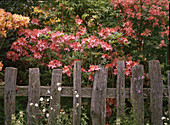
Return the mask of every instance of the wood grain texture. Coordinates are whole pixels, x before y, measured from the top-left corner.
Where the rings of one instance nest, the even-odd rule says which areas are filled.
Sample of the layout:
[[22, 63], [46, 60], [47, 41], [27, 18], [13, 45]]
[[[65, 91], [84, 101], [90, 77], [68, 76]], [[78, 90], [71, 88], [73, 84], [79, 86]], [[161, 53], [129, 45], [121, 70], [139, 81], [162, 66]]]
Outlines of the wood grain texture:
[[74, 90], [73, 95], [73, 124], [76, 125], [80, 125], [81, 115], [81, 96], [82, 98], [81, 94], [82, 96], [81, 91], [81, 62], [75, 61], [74, 64], [73, 80], [73, 90], [74, 88], [73, 92]]
[[133, 124], [138, 125], [144, 125], [144, 105], [143, 90], [144, 73], [144, 69], [143, 65], [137, 65], [132, 68], [132, 73], [131, 88], [131, 97], [133, 109], [133, 114], [135, 118], [134, 121], [135, 123]]
[[[170, 120], [170, 71], [168, 71], [168, 84], [167, 82], [168, 88], [168, 108], [169, 118]], [[170, 125], [170, 121], [169, 119], [169, 123]]]
[[99, 67], [102, 68], [98, 71], [95, 71], [94, 81], [93, 86], [91, 102], [91, 110], [90, 114], [91, 112], [92, 121], [92, 125], [105, 125], [106, 115], [106, 100], [107, 94], [106, 96], [107, 92], [107, 84], [108, 70], [104, 67]]
[[12, 67], [7, 67], [5, 70], [5, 80], [4, 95], [4, 105], [5, 121], [5, 125], [10, 125], [11, 123], [11, 118], [12, 114], [15, 114], [15, 105], [16, 91], [16, 87], [17, 73], [17, 69]]
[[150, 101], [151, 117], [151, 121], [153, 125], [161, 125], [163, 124], [162, 117], [163, 113], [162, 115], [163, 98], [163, 82], [161, 72], [160, 64], [158, 60], [151, 60], [153, 61], [149, 61], [149, 75], [151, 83]]
[[122, 119], [125, 117], [121, 115], [123, 115], [125, 111], [124, 106], [125, 108], [125, 72], [124, 70], [125, 66], [124, 61], [118, 61], [117, 66], [117, 79], [116, 90], [116, 94], [117, 98], [116, 96], [117, 106], [117, 117], [120, 117]]
[[[73, 97], [73, 87], [62, 86], [61, 97]], [[28, 96], [28, 86], [17, 86], [16, 96]], [[92, 88], [85, 87], [80, 89], [82, 89], [82, 98], [91, 98], [92, 92]], [[116, 88], [107, 88], [107, 98], [116, 98]], [[40, 96], [49, 96], [51, 95], [47, 93], [47, 90], [50, 90], [50, 86], [40, 86]], [[143, 88], [143, 94], [144, 98], [148, 98], [150, 95], [150, 88]], [[130, 98], [130, 88], [125, 88], [125, 98]], [[168, 98], [168, 89], [166, 88], [164, 88], [163, 94], [165, 98]], [[4, 86], [0, 86], [0, 96], [4, 96]]]
[[[59, 114], [60, 106], [61, 90], [60, 90], [62, 82], [62, 70], [60, 69], [53, 69], [52, 75], [51, 86], [51, 94], [50, 107], [51, 123], [51, 124], [55, 124], [57, 121], [57, 119], [56, 119]], [[52, 107], [52, 111], [51, 109]]]
[[[27, 112], [27, 125], [39, 124], [38, 123], [39, 118], [38, 116], [39, 110], [39, 106], [35, 106], [38, 105], [39, 105], [40, 93], [40, 79], [39, 68], [29, 68], [29, 82], [28, 97]], [[34, 105], [31, 105], [32, 104]]]

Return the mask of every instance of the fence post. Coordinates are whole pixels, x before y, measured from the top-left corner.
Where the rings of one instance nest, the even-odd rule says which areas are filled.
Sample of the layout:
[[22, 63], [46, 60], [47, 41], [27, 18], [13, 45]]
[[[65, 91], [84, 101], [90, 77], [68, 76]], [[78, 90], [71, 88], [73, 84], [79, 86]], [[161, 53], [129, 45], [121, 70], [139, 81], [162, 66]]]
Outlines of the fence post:
[[7, 67], [5, 70], [5, 80], [4, 95], [4, 104], [5, 120], [5, 125], [10, 125], [11, 123], [11, 118], [12, 114], [15, 114], [15, 105], [16, 91], [16, 87], [17, 73], [17, 69], [12, 67]]
[[125, 108], [124, 110], [125, 104], [125, 69], [124, 71], [125, 66], [124, 61], [118, 61], [117, 66], [117, 78], [116, 91], [116, 95], [117, 99], [116, 97], [117, 107], [117, 118], [123, 119], [125, 114], [124, 115], [125, 111]]
[[39, 68], [29, 68], [29, 82], [28, 97], [27, 112], [27, 125], [29, 125], [38, 124], [39, 116], [38, 118], [39, 107], [40, 91], [40, 79]]
[[92, 121], [92, 125], [105, 125], [106, 117], [106, 102], [107, 86], [107, 82], [108, 72], [107, 68], [103, 67], [99, 67], [102, 68], [98, 71], [95, 71], [93, 87], [92, 93], [91, 104], [91, 113]]
[[169, 119], [169, 125], [170, 123], [170, 71], [168, 71], [168, 107]]
[[61, 92], [62, 76], [62, 69], [53, 69], [52, 75], [51, 86], [51, 97], [52, 99], [50, 101], [50, 110], [51, 120], [51, 124], [55, 124], [57, 122], [55, 122], [58, 115], [59, 115], [60, 105], [60, 96]]
[[81, 62], [77, 61], [75, 61], [74, 63], [74, 67], [73, 82], [73, 86], [74, 90], [73, 95], [73, 125], [80, 125], [81, 115]]
[[151, 83], [150, 100], [151, 105], [150, 103], [151, 108], [150, 106], [151, 112], [151, 121], [153, 125], [162, 125], [163, 123], [161, 117], [162, 119], [162, 114], [163, 98], [163, 82], [161, 74], [160, 64], [158, 60], [151, 60], [153, 61], [149, 61], [149, 74]]
[[144, 69], [143, 65], [137, 65], [132, 68], [132, 73], [131, 88], [131, 95], [133, 110], [133, 112], [135, 119], [134, 118], [135, 125], [144, 125], [144, 106], [143, 93], [143, 89], [144, 73]]

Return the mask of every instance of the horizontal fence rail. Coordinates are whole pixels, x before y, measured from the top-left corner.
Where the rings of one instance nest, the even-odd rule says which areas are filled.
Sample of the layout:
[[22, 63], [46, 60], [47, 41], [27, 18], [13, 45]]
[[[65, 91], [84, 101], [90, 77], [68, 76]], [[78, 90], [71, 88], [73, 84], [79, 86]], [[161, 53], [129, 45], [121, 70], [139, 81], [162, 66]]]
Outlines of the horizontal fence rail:
[[[73, 87], [61, 86], [62, 90], [61, 93], [61, 97], [73, 97], [73, 91], [74, 91]], [[28, 96], [28, 88], [30, 87], [26, 86], [17, 86], [16, 95], [17, 96]], [[92, 88], [84, 87], [82, 89], [81, 87], [82, 97], [85, 98], [91, 98], [92, 96]], [[106, 97], [109, 98], [116, 98], [116, 88], [107, 88], [107, 93]], [[51, 95], [47, 93], [48, 89], [49, 91], [51, 87], [49, 86], [40, 86], [40, 96], [49, 96]], [[143, 94], [144, 98], [148, 98], [150, 95], [150, 88], [143, 88]], [[125, 88], [125, 98], [131, 98], [130, 92], [130, 88]], [[168, 98], [168, 88], [164, 88], [164, 89], [163, 93], [164, 97]], [[0, 86], [0, 96], [4, 96], [4, 86]]]
[[[81, 87], [81, 63], [76, 61], [74, 62], [73, 79], [73, 87], [63, 86], [61, 85], [62, 81], [62, 69], [53, 69], [52, 75], [51, 86], [40, 86], [40, 73], [39, 68], [29, 68], [29, 86], [16, 86], [17, 73], [17, 69], [12, 67], [7, 67], [5, 70], [5, 86], [0, 86], [0, 96], [4, 96], [5, 125], [9, 125], [11, 122], [11, 117], [15, 112], [15, 100], [16, 96], [28, 96], [27, 115], [27, 125], [32, 125], [30, 124], [36, 123], [35, 118], [37, 119], [39, 118], [37, 113], [40, 107], [33, 107], [29, 105], [32, 103], [39, 104], [39, 98], [42, 96], [49, 96], [53, 98], [53, 100], [50, 100], [50, 107], [56, 110], [49, 112], [51, 117], [51, 124], [59, 124], [55, 120], [57, 115], [59, 114], [61, 97], [73, 97], [73, 125], [80, 125], [81, 114], [81, 110], [82, 98], [91, 98], [91, 103], [90, 114], [92, 121], [92, 125], [105, 125], [106, 113], [106, 98], [115, 98], [117, 102], [117, 113], [116, 117], [123, 119], [125, 111], [125, 98], [131, 98], [131, 102], [133, 107], [133, 111], [136, 115], [134, 120], [135, 124], [140, 125], [144, 125], [144, 99], [150, 97], [151, 123], [155, 125], [163, 125], [162, 118], [163, 114], [162, 110], [163, 102], [163, 97], [170, 99], [170, 70], [168, 73], [168, 88], [163, 88], [163, 82], [161, 74], [160, 64], [157, 60], [149, 61], [149, 73], [151, 84], [151, 88], [143, 88], [144, 76], [144, 69], [143, 65], [137, 65], [132, 68], [132, 73], [131, 88], [125, 88], [125, 71], [124, 73], [125, 66], [125, 62], [120, 60], [117, 64], [117, 79], [116, 88], [107, 88], [108, 69], [102, 66], [101, 66], [99, 71], [95, 71], [94, 79], [92, 88], [85, 87]], [[170, 113], [170, 101], [168, 105]]]

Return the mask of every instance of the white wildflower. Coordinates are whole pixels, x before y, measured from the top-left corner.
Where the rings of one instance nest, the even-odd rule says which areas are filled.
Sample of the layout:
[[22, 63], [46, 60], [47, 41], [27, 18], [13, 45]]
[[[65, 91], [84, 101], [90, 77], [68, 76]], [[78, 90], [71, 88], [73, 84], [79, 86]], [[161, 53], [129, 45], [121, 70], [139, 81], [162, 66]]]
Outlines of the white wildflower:
[[41, 96], [40, 101], [43, 101], [43, 97], [42, 98]]
[[17, 120], [17, 124], [20, 124], [21, 123], [20, 120]]
[[38, 103], [35, 103], [35, 107], [38, 107]]
[[31, 106], [34, 104], [32, 103], [28, 104]]
[[79, 94], [76, 94], [76, 98], [79, 98]]
[[47, 119], [49, 117], [49, 113], [47, 113], [46, 115]]
[[120, 118], [117, 118], [116, 121], [116, 125], [120, 125]]
[[23, 111], [21, 111], [19, 113], [21, 118], [22, 116], [23, 118]]
[[76, 107], [80, 106], [79, 105], [79, 103], [76, 103]]
[[163, 115], [162, 120], [166, 119], [166, 116], [165, 118]]
[[34, 117], [36, 116], [32, 115], [33, 118], [36, 118]]
[[166, 111], [165, 114], [166, 116], [168, 113], [168, 111]]
[[16, 119], [15, 114], [12, 114], [12, 118], [10, 119], [15, 120]]
[[163, 115], [162, 120], [166, 119], [166, 116], [165, 118]]
[[60, 86], [62, 84], [58, 82], [57, 85], [58, 86]]
[[50, 94], [50, 90], [46, 90], [48, 91], [46, 92]]
[[47, 110], [45, 109], [41, 110], [44, 112]]
[[53, 99], [52, 95], [51, 97], [50, 95], [50, 99]]
[[63, 89], [60, 87], [58, 87], [58, 91], [61, 91]]

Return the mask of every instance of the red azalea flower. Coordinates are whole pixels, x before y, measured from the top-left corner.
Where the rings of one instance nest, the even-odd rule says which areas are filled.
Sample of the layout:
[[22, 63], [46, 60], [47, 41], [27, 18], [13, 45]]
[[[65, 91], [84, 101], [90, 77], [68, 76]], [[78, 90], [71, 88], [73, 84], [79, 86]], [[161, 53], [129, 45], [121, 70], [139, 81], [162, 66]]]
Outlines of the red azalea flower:
[[83, 68], [81, 68], [81, 72], [88, 72]]
[[70, 78], [71, 75], [71, 70], [70, 72], [71, 67], [68, 65], [69, 66], [64, 66], [62, 73], [66, 73]]
[[76, 19], [76, 24], [81, 25], [83, 21], [84, 20], [78, 19]]
[[110, 117], [112, 115], [112, 111], [110, 107], [108, 106], [110, 105], [106, 105], [106, 117]]
[[55, 59], [53, 60], [50, 62], [49, 61], [48, 67], [52, 69], [58, 67], [56, 66], [61, 67], [62, 66], [61, 62]]
[[79, 61], [79, 59], [73, 59], [71, 65], [73, 66], [75, 61]]
[[37, 18], [33, 18], [31, 22], [32, 24], [39, 25], [39, 20]]
[[88, 71], [89, 72], [91, 72], [97, 70], [97, 71], [101, 69], [102, 68], [98, 68], [98, 65], [90, 65], [89, 69], [90, 68]]

